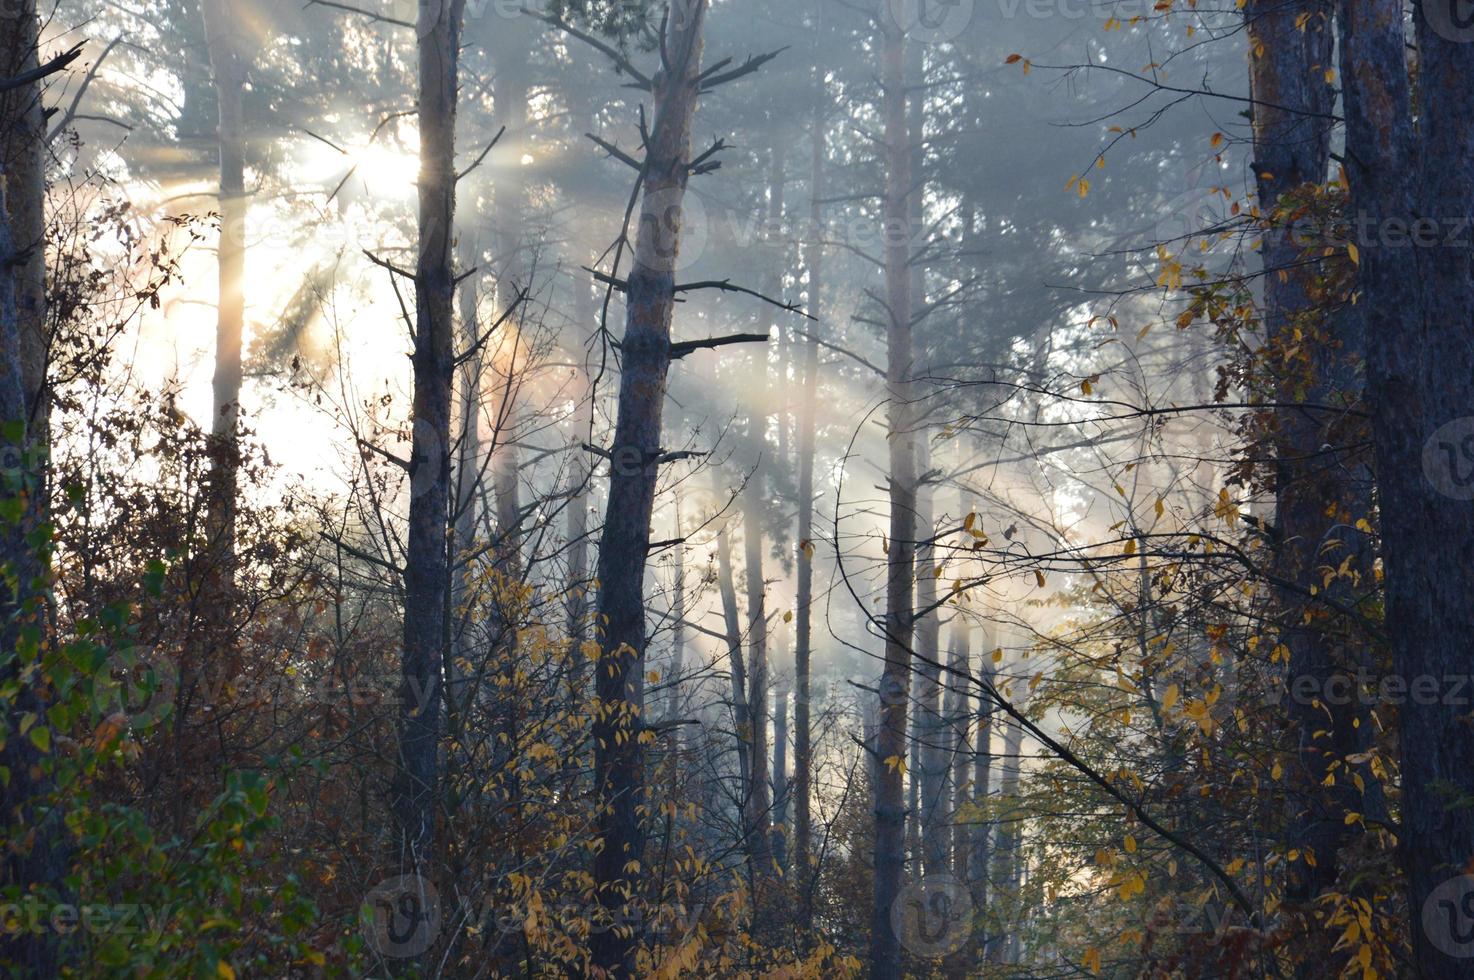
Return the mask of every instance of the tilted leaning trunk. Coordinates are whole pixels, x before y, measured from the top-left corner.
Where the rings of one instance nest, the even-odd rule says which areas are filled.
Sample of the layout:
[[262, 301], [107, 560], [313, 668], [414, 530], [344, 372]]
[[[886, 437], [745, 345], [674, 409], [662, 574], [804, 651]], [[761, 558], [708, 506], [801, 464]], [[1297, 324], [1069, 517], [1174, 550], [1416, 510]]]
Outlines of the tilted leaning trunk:
[[903, 234], [909, 219], [908, 197], [911, 190], [911, 153], [905, 86], [905, 33], [893, 18], [882, 17], [881, 71], [886, 179], [884, 208], [887, 231], [885, 248], [889, 484], [889, 529], [886, 562], [885, 664], [882, 676], [876, 750], [878, 756], [875, 813], [874, 889], [871, 916], [870, 976], [878, 980], [901, 977], [900, 941], [890, 923], [891, 909], [900, 891], [904, 861], [904, 762], [907, 745], [907, 693], [911, 668], [912, 606], [915, 547], [915, 464], [912, 427], [912, 368], [911, 287], [909, 235]]
[[[1367, 310], [1367, 407], [1372, 419], [1385, 571], [1385, 627], [1395, 672], [1411, 686], [1429, 679], [1462, 677], [1474, 656], [1474, 561], [1468, 544], [1474, 537], [1470, 407], [1474, 402], [1474, 283], [1470, 270], [1468, 229], [1474, 212], [1474, 107], [1466, 94], [1474, 72], [1474, 49], [1451, 4], [1417, 6], [1419, 145], [1414, 142], [1400, 6], [1387, 0], [1347, 0], [1342, 19], [1349, 175], [1362, 252], [1359, 282]], [[1460, 802], [1474, 794], [1474, 742], [1468, 737], [1467, 709], [1438, 703], [1407, 703], [1401, 710], [1402, 819], [1398, 842], [1408, 877], [1414, 973], [1432, 980], [1467, 976], [1467, 867], [1474, 844], [1474, 811]]]
[[[661, 452], [661, 426], [670, 358], [676, 260], [680, 242], [681, 210], [690, 168], [690, 131], [698, 99], [705, 0], [674, 0], [669, 13], [663, 47], [669, 66], [654, 79], [654, 118], [647, 141], [634, 263], [627, 280], [625, 332], [621, 342], [621, 377], [614, 441], [610, 448], [611, 483], [597, 570], [602, 653], [596, 667], [595, 777], [599, 803], [598, 834], [603, 844], [595, 860], [595, 885], [604, 914], [615, 919], [638, 888], [646, 832], [639, 812], [644, 796], [642, 711], [646, 638], [644, 582], [656, 480]], [[608, 928], [594, 936], [592, 965], [618, 977], [633, 977], [640, 937], [634, 930]]]
[[[1254, 97], [1254, 161], [1260, 211], [1263, 217], [1264, 319], [1274, 380], [1265, 384], [1274, 402], [1276, 571], [1283, 583], [1276, 596], [1292, 684], [1313, 677], [1322, 691], [1335, 675], [1356, 672], [1346, 653], [1355, 645], [1338, 638], [1356, 630], [1317, 602], [1303, 599], [1310, 589], [1326, 590], [1319, 567], [1361, 555], [1353, 570], [1369, 584], [1372, 574], [1365, 536], [1354, 526], [1370, 514], [1370, 490], [1344, 457], [1365, 439], [1353, 426], [1361, 384], [1355, 373], [1363, 355], [1359, 312], [1353, 308], [1330, 316], [1314, 294], [1318, 266], [1305, 260], [1310, 243], [1297, 233], [1328, 172], [1334, 90], [1326, 75], [1333, 51], [1330, 3], [1308, 0], [1287, 4], [1253, 0], [1246, 7], [1252, 44], [1251, 87]], [[1294, 802], [1286, 846], [1314, 856], [1314, 862], [1291, 862], [1288, 873], [1286, 900], [1305, 909], [1338, 878], [1338, 853], [1356, 829], [1343, 820], [1346, 812], [1360, 808], [1360, 794], [1348, 778], [1327, 780], [1334, 768], [1361, 747], [1353, 705], [1287, 700], [1300, 758], [1287, 780]], [[1330, 584], [1351, 601], [1349, 579]]]
[[436, 859], [435, 843], [441, 684], [447, 638], [446, 617], [449, 576], [450, 447], [454, 324], [453, 224], [455, 200], [454, 131], [458, 87], [457, 76], [463, 0], [435, 0], [419, 7], [418, 113], [420, 138], [420, 168], [418, 188], [418, 251], [415, 272], [416, 319], [412, 359], [414, 420], [411, 467], [411, 495], [406, 556], [398, 770], [394, 798], [399, 866], [419, 870]]

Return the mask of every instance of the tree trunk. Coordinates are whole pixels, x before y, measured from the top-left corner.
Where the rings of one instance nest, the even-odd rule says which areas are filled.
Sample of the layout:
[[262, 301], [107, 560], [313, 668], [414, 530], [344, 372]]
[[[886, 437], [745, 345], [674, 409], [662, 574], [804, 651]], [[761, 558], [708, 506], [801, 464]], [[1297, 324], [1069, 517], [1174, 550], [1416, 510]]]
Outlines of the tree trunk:
[[[585, 367], [581, 364], [575, 368], [574, 396], [577, 404], [570, 443], [571, 460], [569, 466], [570, 497], [567, 510], [568, 570], [565, 610], [570, 642], [570, 689], [572, 711], [579, 711], [584, 696], [586, 679], [582, 647], [588, 635], [588, 617], [591, 584], [589, 580], [588, 549], [589, 484], [591, 476], [588, 452], [582, 446], [591, 438], [594, 413], [593, 393]], [[577, 331], [574, 351], [581, 351], [585, 330], [591, 335], [597, 328], [591, 285], [579, 275], [575, 275], [573, 287], [575, 291], [573, 305]], [[596, 261], [591, 257], [588, 266], [593, 268]]]
[[739, 767], [739, 798], [744, 821], [751, 792], [751, 724], [747, 696], [747, 673], [743, 649], [728, 526], [724, 523], [717, 532], [717, 565], [718, 585], [724, 619], [733, 702], [733, 718]]
[[950, 772], [949, 786], [951, 794], [944, 802], [952, 815], [948, 833], [951, 838], [952, 870], [960, 880], [967, 881], [969, 849], [966, 830], [957, 818], [967, 802], [970, 787], [968, 770], [971, 757], [969, 737], [971, 725], [969, 687], [959, 678], [970, 677], [970, 629], [962, 614], [955, 614], [951, 624], [948, 649], [949, 686], [946, 698], [945, 718], [946, 732], [946, 757]]
[[[918, 700], [917, 738], [920, 744], [919, 769], [921, 780], [920, 819], [924, 870], [927, 875], [948, 871], [949, 847], [947, 832], [948, 779], [951, 766], [944, 746], [945, 730], [941, 711], [942, 689], [940, 665], [940, 623], [936, 610], [919, 614], [916, 621], [915, 647], [919, 660], [920, 696]], [[936, 604], [935, 548], [927, 539], [917, 549], [916, 605], [920, 611]], [[924, 540], [934, 535], [933, 491], [929, 482], [917, 488], [917, 529]], [[930, 468], [929, 448], [924, 431], [917, 440], [918, 471], [924, 473]]]
[[999, 823], [997, 848], [993, 857], [995, 867], [993, 873], [999, 891], [1013, 914], [1002, 936], [990, 938], [986, 960], [992, 964], [1013, 963], [1017, 960], [1017, 939], [1022, 911], [1020, 900], [1022, 823], [1018, 795], [1021, 773], [1022, 727], [1010, 719], [1005, 723], [1004, 750], [1000, 791], [1002, 811]]
[[[680, 211], [689, 174], [690, 132], [697, 101], [705, 0], [674, 0], [663, 44], [671, 66], [657, 76], [654, 94], [655, 111], [648, 142], [634, 264], [627, 281], [627, 322], [621, 346], [622, 366], [608, 505], [598, 562], [599, 608], [603, 652], [597, 667], [598, 716], [594, 729], [596, 750], [595, 773], [600, 805], [598, 831], [604, 845], [595, 859], [595, 884], [604, 915], [615, 921], [629, 921], [619, 914], [638, 889], [637, 869], [643, 856], [645, 833], [638, 811], [644, 800], [642, 725], [646, 631], [643, 589], [658, 464], [674, 302], [674, 267], [679, 245]], [[608, 928], [594, 936], [592, 965], [618, 977], [633, 977], [640, 936], [633, 930]]]
[[[1294, 408], [1296, 401], [1312, 406], [1353, 405], [1361, 398], [1356, 370], [1363, 357], [1359, 310], [1328, 317], [1313, 293], [1316, 267], [1303, 261], [1308, 242], [1295, 233], [1306, 190], [1326, 180], [1334, 91], [1326, 76], [1333, 49], [1329, 5], [1315, 0], [1280, 5], [1254, 0], [1247, 7], [1252, 47], [1251, 88], [1255, 100], [1254, 143], [1259, 206], [1268, 224], [1264, 234], [1264, 314], [1270, 361], [1282, 373], [1272, 396], [1281, 407], [1275, 410], [1277, 574], [1292, 586], [1279, 590], [1277, 601], [1291, 678], [1313, 677], [1322, 691], [1335, 674], [1354, 673], [1361, 659], [1349, 660], [1337, 635], [1352, 628], [1333, 621], [1322, 604], [1301, 598], [1305, 589], [1325, 590], [1319, 566], [1360, 555], [1358, 573], [1370, 584], [1372, 572], [1366, 538], [1354, 525], [1371, 513], [1370, 491], [1341, 454], [1366, 438], [1347, 424], [1345, 412], [1318, 407]], [[1305, 703], [1292, 697], [1287, 704], [1298, 742], [1299, 762], [1288, 782], [1296, 806], [1288, 830], [1288, 847], [1314, 855], [1315, 864], [1299, 861], [1288, 864], [1287, 901], [1306, 908], [1338, 878], [1338, 853], [1356, 830], [1344, 821], [1345, 812], [1359, 810], [1361, 795], [1347, 778], [1324, 784], [1333, 767], [1361, 748], [1354, 704]], [[1308, 358], [1288, 357], [1282, 352], [1295, 344], [1310, 352]], [[1339, 580], [1333, 588], [1347, 594], [1350, 587]]]
[[[685, 544], [676, 544], [674, 548], [675, 556], [674, 564], [673, 607], [671, 672], [667, 682], [669, 689], [666, 712], [667, 718], [673, 720], [683, 719], [686, 707], [684, 695], [685, 650], [686, 589]], [[683, 533], [680, 504], [677, 499], [674, 516], [674, 540], [681, 540]], [[678, 751], [680, 742], [680, 732], [678, 728], [668, 733]]]
[[[978, 699], [976, 717], [977, 730], [974, 739], [973, 769], [970, 798], [979, 810], [990, 805], [993, 763], [991, 750], [993, 730], [994, 705], [991, 699], [980, 692]], [[979, 815], [970, 823], [968, 838], [969, 848], [967, 881], [977, 908], [985, 912], [990, 898], [991, 822]], [[985, 642], [980, 649], [979, 675], [986, 689], [995, 683], [996, 675], [991, 658], [991, 652]]]
[[773, 765], [771, 777], [771, 789], [773, 800], [772, 839], [773, 863], [786, 879], [790, 871], [788, 861], [788, 808], [790, 792], [787, 775], [789, 727], [788, 704], [791, 692], [786, 676], [779, 679], [773, 702], [774, 723], [773, 732]]
[[[45, 391], [45, 228], [44, 117], [39, 83], [20, 86], [0, 98], [0, 313], [0, 450], [7, 461], [0, 496], [8, 500], [24, 494], [30, 503], [19, 519], [0, 522], [0, 572], [15, 576], [16, 590], [0, 602], [0, 687], [15, 691], [5, 699], [6, 716], [0, 762], [9, 776], [0, 786], [0, 826], [9, 841], [0, 865], [0, 886], [21, 895], [34, 889], [56, 901], [69, 898], [64, 881], [70, 865], [69, 833], [50, 806], [54, 785], [42, 769], [39, 749], [17, 732], [26, 714], [43, 715], [47, 706], [36, 686], [39, 681], [21, 658], [21, 631], [34, 629], [44, 616], [42, 580], [48, 557], [26, 541], [45, 510], [44, 452], [49, 415]], [[56, 976], [66, 958], [55, 932], [8, 928], [0, 939], [0, 959], [27, 976]], [[21, 1], [0, 10], [1, 74], [7, 77], [35, 68], [38, 60], [35, 4]]]
[[404, 640], [399, 731], [399, 768], [393, 809], [399, 832], [397, 859], [401, 867], [418, 870], [435, 861], [441, 683], [447, 638], [446, 595], [448, 584], [449, 454], [451, 399], [453, 383], [454, 285], [452, 240], [455, 200], [454, 130], [458, 88], [457, 75], [463, 0], [446, 0], [419, 7], [418, 113], [420, 136], [420, 171], [418, 187], [418, 251], [415, 273], [416, 319], [412, 361], [414, 422], [411, 467], [411, 495], [405, 574]]
[[[469, 355], [459, 369], [458, 439], [453, 494], [453, 539], [451, 551], [451, 661], [446, 670], [450, 709], [456, 719], [469, 709], [468, 696], [477, 686], [474, 679], [476, 668], [470, 661], [471, 652], [466, 636], [471, 614], [466, 607], [474, 572], [471, 556], [475, 541], [481, 483], [480, 458], [480, 399], [484, 362], [479, 351], [471, 353], [479, 338], [476, 277], [468, 277], [460, 283], [458, 294], [462, 346]], [[480, 248], [473, 244], [472, 233], [462, 231], [460, 265], [466, 271], [480, 262]], [[464, 735], [453, 730], [453, 736], [464, 742]]]
[[[818, 375], [818, 343], [812, 338], [803, 343], [803, 372], [798, 425], [798, 553], [796, 557], [795, 664], [794, 861], [801, 898], [799, 929], [805, 936], [811, 928], [813, 910], [811, 881], [813, 859], [811, 804], [813, 754], [811, 742], [811, 678], [814, 533], [814, 481]], [[822, 273], [823, 269], [822, 197], [825, 150], [823, 70], [817, 70], [811, 140], [810, 225], [804, 259], [808, 272], [808, 308], [817, 321], [823, 321]], [[809, 324], [810, 333], [817, 328], [817, 322]]]
[[[46, 331], [47, 305], [45, 256], [46, 236], [45, 201], [46, 190], [45, 157], [46, 120], [39, 81], [0, 94], [0, 166], [3, 170], [5, 217], [13, 264], [7, 267], [10, 318], [16, 329], [16, 347], [7, 349], [7, 356], [15, 361], [24, 402], [22, 411], [13, 418], [28, 423], [31, 440], [45, 443], [49, 418], [49, 397], [45, 386], [48, 343]], [[0, 9], [0, 68], [7, 78], [38, 67], [38, 12], [34, 0], [19, 0]]]
[[[1467, 99], [1467, 83], [1474, 74], [1474, 51], [1450, 21], [1456, 7], [1416, 7], [1421, 146], [1414, 146], [1400, 7], [1385, 0], [1354, 0], [1344, 6], [1342, 43], [1349, 171], [1362, 251], [1360, 274], [1368, 321], [1367, 387], [1379, 490], [1386, 597], [1385, 628], [1396, 674], [1409, 684], [1464, 676], [1473, 656], [1474, 608], [1468, 601], [1474, 578], [1468, 543], [1474, 536], [1474, 513], [1470, 507], [1469, 405], [1474, 402], [1474, 324], [1474, 285], [1469, 272], [1467, 231], [1474, 208], [1474, 108]], [[1474, 811], [1459, 802], [1474, 794], [1474, 744], [1467, 736], [1466, 709], [1442, 704], [1409, 704], [1401, 710], [1402, 819], [1399, 843], [1408, 881], [1415, 974], [1433, 980], [1467, 976], [1467, 863], [1474, 844]], [[1416, 214], [1430, 231], [1409, 241]], [[1461, 229], [1455, 245], [1444, 243], [1453, 228]]]
[[[510, 316], [493, 343], [497, 368], [494, 420], [495, 432], [491, 466], [498, 540], [495, 557], [503, 580], [510, 583], [520, 577], [519, 528], [520, 519], [519, 458], [516, 446], [518, 406], [517, 399], [521, 384], [519, 359], [523, 346], [520, 311], [527, 308], [518, 301], [518, 290], [528, 288], [526, 200], [521, 159], [526, 144], [528, 120], [527, 40], [520, 32], [508, 30], [497, 34], [494, 98], [496, 124], [506, 129], [492, 156], [498, 174], [494, 194], [495, 236], [499, 261], [498, 301], [505, 315], [516, 303], [520, 312]], [[515, 623], [508, 623], [510, 633], [515, 634]]]
[[[888, 365], [887, 370], [890, 529], [888, 539], [885, 633], [885, 664], [881, 685], [881, 715], [877, 732], [878, 780], [875, 805], [876, 829], [874, 890], [871, 917], [870, 973], [874, 980], [897, 980], [901, 975], [900, 941], [890, 923], [891, 909], [900, 891], [904, 863], [904, 820], [903, 764], [907, 742], [907, 691], [911, 668], [912, 596], [915, 550], [915, 463], [912, 429], [912, 332], [908, 235], [888, 233], [885, 260]], [[905, 34], [892, 18], [880, 18], [886, 183], [884, 209], [887, 228], [904, 230], [909, 218], [908, 195], [911, 190], [911, 154], [905, 86]]]
[[[751, 781], [745, 823], [748, 853], [754, 870], [755, 884], [771, 876], [772, 853], [769, 829], [771, 806], [767, 707], [768, 703], [768, 677], [766, 583], [764, 579], [762, 501], [766, 491], [763, 427], [764, 418], [757, 409], [751, 409], [747, 423], [747, 441], [756, 464], [742, 493], [746, 585], [748, 660], [748, 707], [751, 730]], [[758, 391], [766, 391], [766, 383], [759, 383]], [[765, 361], [760, 376], [766, 381]]]
[[203, 14], [217, 105], [218, 191], [221, 225], [217, 257], [218, 285], [215, 362], [210, 443], [211, 469], [208, 481], [206, 529], [210, 552], [207, 579], [213, 587], [202, 604], [218, 622], [228, 623], [235, 568], [235, 528], [239, 455], [238, 429], [242, 375], [247, 199], [244, 183], [244, 142], [243, 93], [247, 70], [240, 48], [239, 13], [230, 8], [229, 0], [203, 0]]

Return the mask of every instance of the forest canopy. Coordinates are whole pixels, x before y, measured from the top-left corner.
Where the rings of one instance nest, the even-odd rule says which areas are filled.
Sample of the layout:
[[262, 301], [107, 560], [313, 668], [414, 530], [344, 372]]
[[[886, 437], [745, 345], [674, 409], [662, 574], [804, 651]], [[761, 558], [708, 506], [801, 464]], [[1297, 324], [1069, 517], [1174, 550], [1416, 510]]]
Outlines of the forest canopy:
[[20, 977], [514, 977], [1457, 978], [1474, 974], [1474, 65], [1474, 25], [1450, 0], [14, 0], [0, 6], [0, 973]]

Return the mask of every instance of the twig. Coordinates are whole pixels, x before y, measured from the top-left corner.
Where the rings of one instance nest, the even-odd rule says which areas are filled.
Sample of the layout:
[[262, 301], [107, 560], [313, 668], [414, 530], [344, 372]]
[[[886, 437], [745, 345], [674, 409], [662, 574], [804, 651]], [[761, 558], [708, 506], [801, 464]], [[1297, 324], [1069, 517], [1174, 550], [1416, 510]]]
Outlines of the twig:
[[308, 0], [303, 8], [317, 5], [340, 10], [368, 18], [371, 23], [376, 22], [412, 29], [416, 28], [415, 24], [394, 18], [389, 17], [333, 0]]
[[10, 91], [40, 80], [64, 69], [79, 57], [83, 50], [84, 42], [80, 42], [72, 48], [37, 67], [8, 78], [0, 79], [0, 92]]
[[746, 333], [720, 337], [672, 343], [670, 347], [670, 359], [675, 360], [680, 359], [697, 350], [704, 349], [711, 349], [732, 344], [743, 343], [766, 343], [772, 338], [767, 334]]

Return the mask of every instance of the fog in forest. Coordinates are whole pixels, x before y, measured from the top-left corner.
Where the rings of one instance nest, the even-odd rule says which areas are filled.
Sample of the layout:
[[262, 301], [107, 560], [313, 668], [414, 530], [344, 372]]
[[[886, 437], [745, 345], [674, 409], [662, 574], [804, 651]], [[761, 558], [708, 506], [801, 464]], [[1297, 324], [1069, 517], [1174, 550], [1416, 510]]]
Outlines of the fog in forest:
[[0, 422], [4, 642], [0, 644], [0, 963], [13, 976], [832, 977], [1457, 977], [1474, 968], [1474, 739], [1469, 734], [1474, 445], [1473, 32], [1444, 0], [419, 0], [14, 0], [0, 11]]

